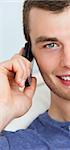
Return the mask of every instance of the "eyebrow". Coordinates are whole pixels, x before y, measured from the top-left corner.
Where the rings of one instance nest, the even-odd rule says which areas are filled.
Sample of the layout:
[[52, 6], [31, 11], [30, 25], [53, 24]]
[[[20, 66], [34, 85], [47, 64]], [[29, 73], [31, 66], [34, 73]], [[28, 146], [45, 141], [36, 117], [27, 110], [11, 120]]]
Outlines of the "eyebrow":
[[37, 37], [35, 41], [36, 44], [44, 42], [51, 41], [55, 42], [56, 41], [57, 43], [58, 39], [54, 37], [50, 37], [40, 36], [41, 37]]

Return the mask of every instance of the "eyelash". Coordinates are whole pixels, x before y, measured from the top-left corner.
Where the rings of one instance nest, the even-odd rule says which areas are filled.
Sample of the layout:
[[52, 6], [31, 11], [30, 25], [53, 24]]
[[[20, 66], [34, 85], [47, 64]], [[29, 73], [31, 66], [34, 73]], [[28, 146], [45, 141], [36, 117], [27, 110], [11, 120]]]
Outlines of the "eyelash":
[[[52, 49], [56, 49], [60, 47], [61, 46], [56, 43], [49, 43], [44, 45], [43, 44], [43, 48]], [[49, 46], [53, 46], [54, 47], [49, 47]]]

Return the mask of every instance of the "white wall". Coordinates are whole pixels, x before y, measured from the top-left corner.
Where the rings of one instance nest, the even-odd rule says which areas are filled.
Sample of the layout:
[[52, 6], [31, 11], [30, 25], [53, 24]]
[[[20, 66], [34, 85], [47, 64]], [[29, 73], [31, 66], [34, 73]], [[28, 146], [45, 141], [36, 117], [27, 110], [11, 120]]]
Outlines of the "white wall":
[[22, 9], [22, 5], [21, 0], [0, 0], [0, 61], [1, 61], [8, 58], [14, 54], [14, 53], [18, 52], [21, 47], [23, 47], [24, 43], [24, 41], [25, 41], [23, 36], [22, 21], [22, 12], [21, 14]]
[[[0, 62], [5, 60], [12, 56], [13, 54], [17, 53], [20, 49], [20, 48], [24, 46], [25, 40], [23, 34], [22, 17], [22, 5], [24, 0], [0, 0]], [[50, 96], [49, 91], [48, 87], [47, 89], [40, 75], [37, 67], [35, 63], [33, 69], [34, 67], [33, 73], [37, 76], [38, 80], [38, 84], [37, 89], [35, 95], [33, 99], [33, 104], [31, 108], [27, 114], [23, 117], [23, 116], [20, 118], [13, 121], [12, 122], [6, 129], [9, 130], [15, 130], [22, 127], [24, 128], [37, 116], [41, 113], [45, 111], [49, 106], [49, 102]]]
[[[23, 47], [24, 47], [25, 41], [25, 39], [23, 33], [23, 23], [22, 14], [23, 4], [24, 0], [0, 0], [0, 62], [7, 59], [16, 53], [19, 52], [20, 48]], [[34, 62], [34, 67], [33, 72], [37, 72], [38, 70], [38, 69], [35, 63]]]

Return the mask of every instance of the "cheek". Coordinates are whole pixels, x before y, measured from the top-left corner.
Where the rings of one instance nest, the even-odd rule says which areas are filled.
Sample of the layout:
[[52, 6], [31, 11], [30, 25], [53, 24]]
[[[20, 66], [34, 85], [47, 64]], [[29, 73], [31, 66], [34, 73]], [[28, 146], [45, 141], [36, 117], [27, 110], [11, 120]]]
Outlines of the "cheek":
[[60, 65], [59, 61], [60, 63], [60, 57], [57, 55], [53, 55], [45, 54], [41, 55], [40, 53], [40, 56], [37, 52], [37, 55], [35, 57], [38, 65], [41, 72], [44, 73], [50, 74], [54, 72], [56, 72], [57, 68], [59, 68], [59, 63]]

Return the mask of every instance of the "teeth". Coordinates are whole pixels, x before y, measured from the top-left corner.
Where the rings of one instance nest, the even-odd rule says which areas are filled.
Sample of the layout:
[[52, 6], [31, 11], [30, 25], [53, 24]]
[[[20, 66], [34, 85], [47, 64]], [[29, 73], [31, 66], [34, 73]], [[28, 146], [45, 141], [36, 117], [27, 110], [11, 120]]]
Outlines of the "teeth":
[[70, 76], [65, 77], [67, 76], [63, 77], [60, 77], [64, 80], [66, 80], [70, 81]]

